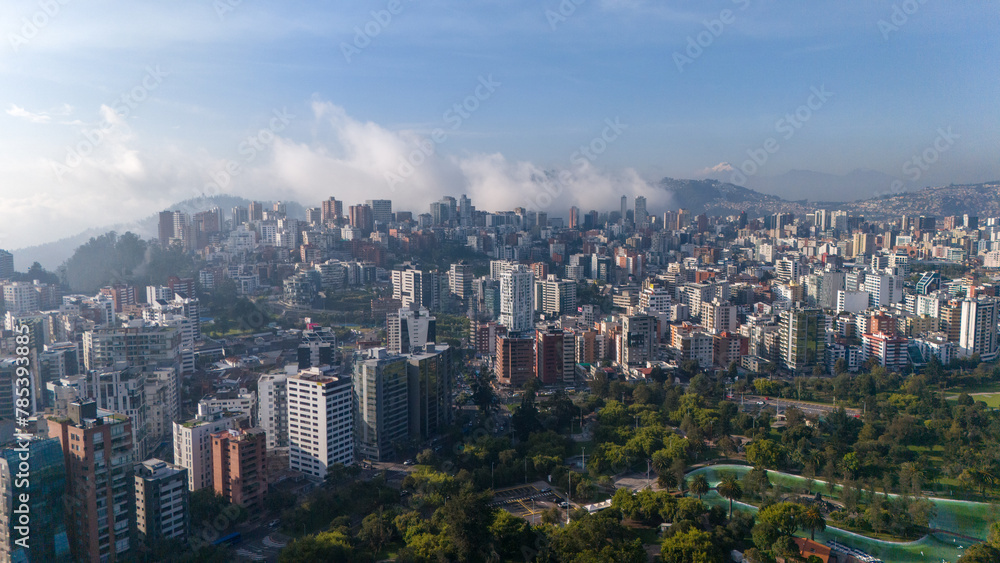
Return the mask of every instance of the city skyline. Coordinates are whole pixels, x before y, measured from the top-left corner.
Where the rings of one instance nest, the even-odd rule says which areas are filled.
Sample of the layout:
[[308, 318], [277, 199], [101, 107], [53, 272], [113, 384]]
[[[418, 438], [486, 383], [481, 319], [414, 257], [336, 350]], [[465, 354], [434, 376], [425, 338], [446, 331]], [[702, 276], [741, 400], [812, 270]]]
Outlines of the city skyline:
[[998, 112], [989, 102], [997, 78], [985, 70], [996, 57], [996, 21], [986, 6], [961, 9], [921, 2], [845, 3], [836, 12], [739, 0], [670, 7], [639, 1], [529, 4], [386, 3], [355, 8], [290, 7], [274, 3], [180, 2], [167, 7], [112, 4], [82, 12], [67, 4], [9, 3], [1, 10], [9, 24], [0, 64], [8, 86], [0, 100], [5, 131], [0, 248], [19, 248], [150, 214], [205, 192], [310, 203], [333, 193], [350, 202], [383, 197], [411, 210], [440, 193], [468, 193], [484, 210], [528, 206], [539, 196], [539, 178], [550, 173], [560, 191], [553, 208], [612, 209], [619, 194], [647, 196], [651, 211], [671, 206], [665, 194], [652, 185], [663, 177], [715, 177], [773, 194], [788, 171], [803, 170], [839, 176], [871, 170], [883, 193], [941, 184], [992, 181], [1000, 169], [991, 154]]

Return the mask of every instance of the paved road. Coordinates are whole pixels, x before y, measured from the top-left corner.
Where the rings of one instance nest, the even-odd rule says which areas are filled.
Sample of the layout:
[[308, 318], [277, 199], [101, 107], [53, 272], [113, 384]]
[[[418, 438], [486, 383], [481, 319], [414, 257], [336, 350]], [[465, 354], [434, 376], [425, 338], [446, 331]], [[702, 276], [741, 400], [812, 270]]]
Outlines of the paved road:
[[[831, 405], [824, 405], [786, 399], [777, 399], [773, 397], [769, 397], [753, 395], [743, 395], [743, 405], [752, 408], [757, 407], [775, 409], [780, 408], [782, 413], [788, 407], [794, 406], [808, 415], [828, 415], [838, 408]], [[851, 408], [844, 408], [848, 415], [853, 416], [861, 416], [861, 409]], [[739, 403], [741, 398], [734, 396], [733, 401]]]
[[277, 562], [281, 548], [289, 539], [279, 533], [276, 528], [269, 527], [268, 522], [252, 524], [246, 528], [240, 529], [242, 536], [242, 541], [233, 548], [242, 561], [265, 561], [271, 563]]

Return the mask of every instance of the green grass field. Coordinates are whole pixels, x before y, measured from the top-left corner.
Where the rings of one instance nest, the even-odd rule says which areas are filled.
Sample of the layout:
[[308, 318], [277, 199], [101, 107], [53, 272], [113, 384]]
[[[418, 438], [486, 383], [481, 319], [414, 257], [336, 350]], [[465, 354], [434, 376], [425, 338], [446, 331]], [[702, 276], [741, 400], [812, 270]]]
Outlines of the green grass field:
[[[914, 542], [895, 542], [880, 540], [834, 528], [831, 523], [825, 532], [816, 532], [816, 540], [824, 544], [831, 538], [893, 563], [956, 561], [971, 542], [948, 535], [930, 535]], [[985, 538], [987, 525], [996, 519], [1000, 510], [988, 504], [971, 502], [934, 499], [937, 512], [930, 525], [935, 528]], [[689, 479], [693, 474], [704, 473], [713, 487], [719, 482], [719, 473], [728, 471], [741, 476], [750, 469], [744, 466], [713, 466], [696, 470], [688, 474]], [[805, 478], [768, 470], [770, 480], [775, 486], [799, 488], [805, 485]], [[728, 507], [728, 501], [712, 491], [703, 498], [706, 504]], [[816, 480], [810, 488], [814, 492], [822, 492], [824, 496], [828, 495], [826, 484]], [[737, 502], [738, 509], [756, 512], [756, 507]], [[808, 531], [797, 534], [808, 538]]]
[[[1000, 408], [1000, 392], [992, 392], [988, 393], [979, 392], [969, 394], [973, 400], [977, 402], [982, 401], [992, 408]], [[959, 395], [949, 395], [947, 399], [953, 402], [957, 401]]]

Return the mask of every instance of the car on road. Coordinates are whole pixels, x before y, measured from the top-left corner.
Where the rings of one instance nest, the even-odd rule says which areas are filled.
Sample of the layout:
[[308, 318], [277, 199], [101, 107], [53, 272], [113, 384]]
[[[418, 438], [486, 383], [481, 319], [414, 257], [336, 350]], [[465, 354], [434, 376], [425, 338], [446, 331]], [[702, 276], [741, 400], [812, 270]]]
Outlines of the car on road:
[[558, 507], [561, 508], [567, 508], [570, 506], [568, 502], [567, 501], [563, 501], [558, 503]]
[[759, 405], [763, 405], [766, 404], [762, 401], [757, 401], [756, 404]]
[[540, 493], [548, 493], [552, 491], [552, 489], [547, 487], [540, 490]]
[[415, 464], [415, 460], [411, 459], [408, 459], [403, 462], [403, 465], [409, 466]]
[[280, 521], [276, 519], [270, 522], [269, 525], [270, 528], [274, 528], [278, 526], [280, 522]]

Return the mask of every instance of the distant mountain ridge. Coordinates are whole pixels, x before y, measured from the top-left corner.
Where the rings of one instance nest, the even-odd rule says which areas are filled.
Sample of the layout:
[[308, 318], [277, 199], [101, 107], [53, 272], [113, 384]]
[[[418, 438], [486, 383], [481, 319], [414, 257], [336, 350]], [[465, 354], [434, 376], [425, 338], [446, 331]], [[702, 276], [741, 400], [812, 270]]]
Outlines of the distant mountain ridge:
[[[810, 202], [803, 200], [793, 201], [715, 179], [677, 179], [665, 177], [655, 186], [670, 193], [672, 209], [685, 208], [696, 214], [735, 215], [745, 211], [750, 218], [782, 212], [802, 215], [821, 209], [842, 209], [854, 215], [876, 218], [906, 215], [943, 216], [969, 214], [981, 217], [1000, 217], [1000, 180], [975, 184], [955, 184], [871, 197], [855, 201], [839, 202]], [[17, 271], [26, 271], [32, 262], [37, 261], [48, 270], [55, 270], [80, 246], [92, 238], [113, 230], [119, 233], [130, 231], [146, 239], [157, 237], [157, 213], [136, 221], [87, 230], [77, 235], [49, 243], [13, 250]], [[241, 197], [223, 195], [210, 198], [186, 200], [166, 209], [193, 212], [219, 207], [226, 219], [234, 206], [247, 206], [251, 201]], [[284, 201], [289, 217], [304, 219], [305, 207], [298, 202]], [[825, 194], [840, 194], [836, 190]], [[261, 202], [269, 206], [274, 202]]]
[[[886, 192], [893, 186], [898, 184], [899, 180], [887, 174], [874, 170], [858, 169], [843, 175], [839, 175], [807, 170], [792, 170], [776, 176], [755, 175], [746, 179], [745, 186], [763, 194], [773, 195], [789, 201], [830, 201], [847, 202], [868, 199], [878, 194]], [[724, 173], [714, 172], [709, 177], [724, 181], [732, 176], [732, 171]], [[835, 200], [830, 197], [835, 196]]]
[[[33, 262], [37, 261], [47, 270], [54, 271], [73, 254], [76, 249], [90, 240], [111, 231], [119, 233], [132, 232], [147, 240], [158, 236], [158, 212], [144, 218], [128, 223], [120, 223], [104, 227], [88, 229], [79, 234], [51, 242], [9, 251], [14, 255], [15, 267], [17, 271], [26, 271]], [[190, 214], [219, 207], [224, 220], [230, 216], [231, 209], [236, 206], [248, 206], [251, 200], [236, 196], [221, 195], [210, 197], [189, 199], [170, 206], [162, 211], [180, 210]], [[300, 203], [292, 201], [284, 202], [286, 206], [286, 211], [289, 217], [304, 219], [306, 210]], [[267, 201], [262, 204], [269, 206], [275, 202]]]

